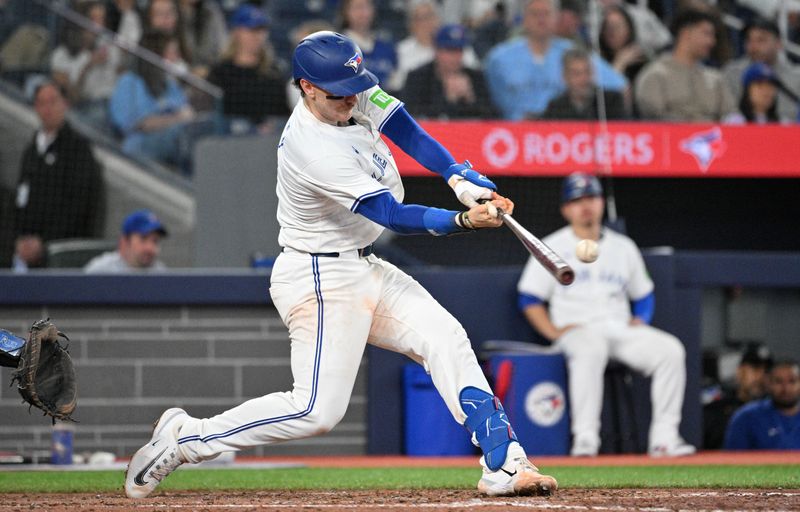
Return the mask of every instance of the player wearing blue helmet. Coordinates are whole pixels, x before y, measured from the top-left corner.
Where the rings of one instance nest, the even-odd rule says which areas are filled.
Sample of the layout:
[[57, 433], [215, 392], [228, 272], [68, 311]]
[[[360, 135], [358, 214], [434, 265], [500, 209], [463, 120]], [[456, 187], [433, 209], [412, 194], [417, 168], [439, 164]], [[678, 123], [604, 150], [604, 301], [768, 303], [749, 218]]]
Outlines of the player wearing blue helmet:
[[[461, 325], [410, 276], [372, 253], [372, 244], [386, 227], [398, 233], [444, 235], [500, 226], [502, 222], [484, 200], [511, 213], [514, 203], [496, 193], [494, 184], [465, 164], [460, 164], [410, 117], [400, 101], [380, 89], [376, 77], [364, 68], [362, 54], [355, 42], [336, 32], [317, 32], [298, 44], [293, 57], [294, 77], [302, 95], [286, 125], [278, 146], [277, 180], [279, 239], [282, 249], [271, 274], [270, 296], [289, 331], [292, 349], [293, 390], [259, 397], [210, 419], [191, 418], [182, 409], [169, 409], [160, 417], [150, 442], [133, 455], [126, 478], [126, 493], [133, 498], [148, 496], [165, 476], [185, 462], [195, 463], [213, 458], [224, 452], [321, 434], [333, 428], [345, 414], [366, 343], [404, 354], [426, 367], [455, 420], [464, 425], [482, 452], [483, 475], [477, 489], [488, 495], [548, 495], [557, 489], [557, 482], [531, 464], [519, 443], [498, 399], [493, 394]], [[469, 210], [460, 212], [403, 203], [404, 190], [395, 161], [381, 134], [386, 135], [425, 167], [443, 176]]]

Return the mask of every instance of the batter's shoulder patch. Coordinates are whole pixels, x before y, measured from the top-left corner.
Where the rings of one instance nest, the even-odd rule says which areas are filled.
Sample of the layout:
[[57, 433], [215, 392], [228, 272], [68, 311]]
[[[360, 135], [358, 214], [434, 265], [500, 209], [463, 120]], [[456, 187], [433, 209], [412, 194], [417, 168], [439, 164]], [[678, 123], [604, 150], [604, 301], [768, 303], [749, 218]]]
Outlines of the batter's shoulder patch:
[[370, 96], [368, 100], [380, 108], [384, 110], [391, 104], [396, 101], [396, 98], [388, 94], [379, 88], [378, 87]]

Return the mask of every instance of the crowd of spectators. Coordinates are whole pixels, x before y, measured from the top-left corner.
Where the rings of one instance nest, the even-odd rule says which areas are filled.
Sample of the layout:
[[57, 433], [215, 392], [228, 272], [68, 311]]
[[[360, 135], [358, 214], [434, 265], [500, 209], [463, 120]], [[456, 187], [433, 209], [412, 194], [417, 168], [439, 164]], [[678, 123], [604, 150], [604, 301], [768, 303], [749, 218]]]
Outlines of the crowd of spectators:
[[[367, 67], [379, 77], [384, 90], [403, 99], [409, 111], [419, 119], [593, 120], [659, 120], [680, 122], [791, 123], [799, 121], [800, 69], [784, 46], [797, 37], [800, 17], [791, 11], [780, 31], [778, 2], [679, 0], [654, 0], [648, 3], [618, 0], [63, 0], [51, 4], [38, 0], [0, 0], [0, 79], [18, 85], [38, 112], [41, 126], [19, 166], [19, 184], [12, 194], [16, 220], [2, 223], [13, 231], [18, 266], [40, 266], [44, 242], [63, 236], [88, 236], [97, 231], [86, 220], [63, 233], [47, 233], [32, 225], [36, 203], [56, 186], [62, 178], [40, 170], [75, 164], [86, 177], [78, 194], [90, 194], [92, 208], [97, 211], [99, 170], [88, 143], [95, 135], [115, 138], [121, 151], [138, 160], [163, 163], [191, 176], [191, 150], [198, 139], [211, 134], [254, 135], [278, 132], [300, 96], [291, 79], [291, 51], [303, 37], [320, 30], [339, 30], [359, 42]], [[57, 150], [63, 144], [79, 146], [74, 156]], [[743, 29], [729, 29], [731, 16], [741, 21]], [[81, 123], [64, 123], [66, 112]], [[86, 141], [86, 126], [98, 128]], [[49, 190], [39, 182], [47, 177]]]
[[[320, 29], [340, 30], [360, 44], [367, 67], [378, 76], [385, 91], [399, 95], [418, 118], [589, 119], [593, 118], [729, 122], [796, 122], [800, 71], [783, 49], [776, 2], [680, 0], [648, 2], [658, 13], [639, 2], [619, 0], [499, 0], [495, 1], [411, 0], [325, 0], [292, 2], [284, 0], [64, 0], [86, 22], [78, 24], [62, 19], [45, 27], [34, 11], [49, 12], [36, 2], [0, 1], [0, 56], [3, 75], [34, 69], [63, 87], [74, 110], [91, 124], [117, 135], [125, 153], [170, 164], [190, 173], [187, 152], [194, 140], [209, 133], [249, 134], [275, 131], [299, 97], [290, 84], [290, 50], [302, 36]], [[186, 83], [188, 75], [211, 83], [222, 89], [222, 123], [206, 123], [198, 111], [214, 111], [213, 102]], [[162, 59], [136, 58], [123, 49], [134, 44]], [[722, 22], [724, 16], [737, 16], [746, 28], [734, 31]], [[791, 14], [786, 37], [794, 37], [800, 22]], [[50, 38], [52, 50], [42, 63], [42, 37]]]

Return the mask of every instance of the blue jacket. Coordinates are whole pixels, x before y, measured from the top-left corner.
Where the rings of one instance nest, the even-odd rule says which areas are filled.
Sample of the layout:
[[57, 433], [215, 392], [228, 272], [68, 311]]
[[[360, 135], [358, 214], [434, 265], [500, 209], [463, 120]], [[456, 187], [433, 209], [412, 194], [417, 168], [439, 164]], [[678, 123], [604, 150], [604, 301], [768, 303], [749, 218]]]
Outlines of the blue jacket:
[[727, 428], [724, 445], [724, 449], [729, 450], [800, 450], [800, 412], [790, 416], [783, 415], [776, 409], [771, 399], [757, 400], [744, 405], [735, 412]]

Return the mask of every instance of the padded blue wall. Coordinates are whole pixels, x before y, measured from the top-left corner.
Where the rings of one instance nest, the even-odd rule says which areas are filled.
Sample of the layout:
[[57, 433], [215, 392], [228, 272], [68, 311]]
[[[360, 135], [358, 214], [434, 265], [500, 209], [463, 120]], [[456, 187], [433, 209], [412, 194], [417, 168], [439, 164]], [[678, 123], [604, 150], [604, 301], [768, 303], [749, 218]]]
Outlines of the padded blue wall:
[[[702, 427], [701, 409], [699, 400], [701, 369], [700, 345], [702, 289], [709, 286], [800, 287], [800, 253], [772, 253], [662, 252], [645, 255], [647, 266], [656, 284], [656, 312], [654, 324], [678, 336], [687, 350], [687, 388], [681, 430], [687, 441], [700, 445]], [[110, 276], [87, 276], [77, 272], [39, 272], [26, 275], [0, 273], [0, 307], [40, 305], [181, 305], [236, 305], [269, 304], [268, 287], [269, 272], [245, 270], [196, 270], [184, 272], [176, 271], [165, 274]], [[495, 268], [488, 267], [448, 269], [440, 267], [410, 268], [410, 273], [463, 324], [476, 348], [483, 340], [498, 339], [540, 341], [516, 309], [516, 284], [521, 267]], [[402, 453], [402, 391], [401, 368], [407, 361], [406, 357], [369, 347], [369, 453]], [[649, 421], [649, 412], [644, 412], [644, 424]]]

